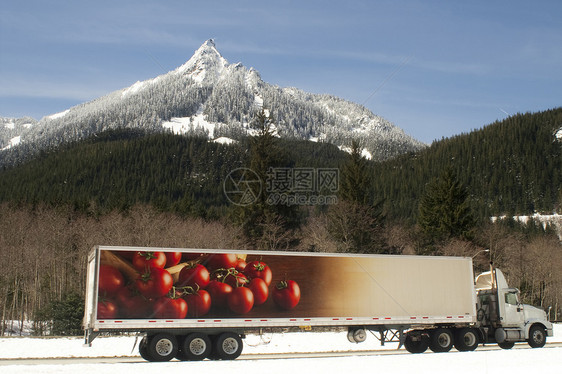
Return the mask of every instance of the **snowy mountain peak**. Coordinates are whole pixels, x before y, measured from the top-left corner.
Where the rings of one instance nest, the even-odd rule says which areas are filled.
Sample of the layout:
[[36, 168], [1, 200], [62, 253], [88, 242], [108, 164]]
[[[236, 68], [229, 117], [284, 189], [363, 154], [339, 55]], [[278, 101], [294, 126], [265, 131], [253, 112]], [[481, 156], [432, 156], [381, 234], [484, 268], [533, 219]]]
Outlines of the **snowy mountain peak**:
[[36, 124], [28, 121], [0, 120], [0, 165], [15, 163], [46, 148], [53, 149], [64, 143], [81, 140], [108, 130], [128, 128], [145, 130], [149, 132], [169, 131], [239, 140], [251, 133], [249, 127], [256, 110], [262, 108], [268, 110], [275, 120], [276, 132], [281, 137], [320, 141], [348, 148], [354, 139], [360, 142], [373, 160], [381, 160], [407, 152], [418, 150], [427, 146], [407, 135], [399, 128], [360, 105], [333, 96], [308, 93], [296, 88], [283, 88], [263, 81], [257, 69], [245, 67], [242, 63], [230, 64], [218, 51], [213, 40], [209, 39], [198, 48], [187, 62], [173, 71], [148, 80], [136, 82], [131, 86], [61, 112], [44, 118]]
[[179, 74], [185, 74], [190, 75], [193, 80], [199, 83], [206, 81], [212, 81], [210, 83], [218, 78], [224, 69], [228, 66], [228, 62], [222, 56], [216, 48], [213, 39], [209, 39], [198, 48], [190, 59], [183, 65], [174, 71]]

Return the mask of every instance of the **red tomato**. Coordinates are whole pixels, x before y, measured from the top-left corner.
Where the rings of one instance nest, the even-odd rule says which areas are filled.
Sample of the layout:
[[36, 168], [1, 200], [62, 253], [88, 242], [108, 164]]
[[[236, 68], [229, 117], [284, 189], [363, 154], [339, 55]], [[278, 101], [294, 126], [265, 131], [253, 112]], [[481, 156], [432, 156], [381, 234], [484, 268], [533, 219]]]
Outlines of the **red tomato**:
[[273, 290], [272, 297], [274, 302], [280, 307], [287, 310], [294, 308], [298, 304], [300, 300], [300, 288], [296, 282], [292, 280], [279, 282]]
[[238, 260], [236, 254], [213, 254], [209, 255], [206, 261], [206, 265], [209, 270], [225, 269], [234, 268], [236, 265]]
[[188, 315], [191, 317], [199, 317], [203, 316], [208, 313], [211, 307], [211, 299], [210, 293], [205, 290], [200, 290], [195, 293], [185, 295], [184, 298], [187, 303], [188, 307]]
[[254, 304], [254, 296], [252, 292], [249, 288], [245, 287], [236, 288], [229, 294], [227, 299], [229, 308], [235, 313], [240, 314], [245, 314], [249, 312], [252, 308]]
[[118, 308], [116, 304], [112, 301], [108, 300], [103, 300], [105, 301], [99, 301], [97, 305], [97, 318], [100, 319], [114, 319], [117, 317], [118, 313]]
[[213, 307], [227, 307], [227, 299], [228, 295], [232, 292], [233, 288], [229, 284], [221, 282], [217, 280], [211, 280], [206, 289], [209, 293], [211, 297]]
[[272, 272], [269, 266], [263, 262], [259, 261], [253, 261], [248, 263], [244, 271], [245, 275], [252, 279], [256, 278], [260, 278], [264, 280], [269, 287], [272, 281]]
[[165, 296], [157, 299], [154, 304], [154, 318], [165, 319], [182, 319], [186, 317], [188, 311], [188, 307], [187, 303], [184, 299], [180, 298], [172, 298]]
[[153, 267], [154, 268], [164, 268], [166, 264], [166, 255], [162, 252], [136, 252], [133, 258], [132, 263], [135, 268], [139, 271], [144, 271], [149, 268]]
[[269, 295], [269, 291], [267, 283], [263, 279], [259, 278], [254, 278], [249, 283], [248, 287], [252, 292], [254, 296], [254, 305], [260, 305], [264, 303], [267, 299]]
[[124, 286], [125, 282], [124, 278], [120, 271], [114, 267], [107, 265], [100, 265], [99, 272], [99, 281], [98, 283], [100, 294], [113, 295], [121, 288]]
[[234, 270], [232, 273], [232, 271], [226, 274], [223, 279], [225, 283], [226, 283], [233, 287], [233, 288], [240, 287], [247, 285], [249, 282], [248, 278], [242, 273], [240, 273]]
[[181, 260], [182, 256], [182, 252], [165, 252], [166, 260], [165, 268], [166, 267], [167, 268], [178, 264]]
[[198, 288], [202, 289], [206, 288], [210, 281], [210, 273], [202, 264], [197, 264], [189, 267], [189, 265], [185, 267], [180, 271], [178, 283], [181, 286], [200, 287]]
[[124, 318], [145, 318], [151, 315], [153, 309], [152, 302], [147, 299], [136, 290], [132, 290], [127, 287], [122, 287], [117, 293], [115, 297], [119, 308], [119, 315]]
[[136, 288], [140, 291], [141, 294], [147, 298], [157, 298], [165, 295], [173, 288], [173, 279], [169, 272], [162, 268], [154, 268], [150, 268], [138, 277], [135, 283]]
[[245, 260], [239, 258], [237, 261], [235, 268], [238, 272], [242, 272], [244, 271], [247, 264]]

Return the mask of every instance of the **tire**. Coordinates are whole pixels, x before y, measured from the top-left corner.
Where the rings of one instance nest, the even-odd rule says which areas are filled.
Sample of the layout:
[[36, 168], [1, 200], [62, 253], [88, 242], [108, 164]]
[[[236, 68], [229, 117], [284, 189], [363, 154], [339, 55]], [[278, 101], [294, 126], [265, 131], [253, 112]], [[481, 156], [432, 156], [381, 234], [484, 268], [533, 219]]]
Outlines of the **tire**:
[[141, 357], [145, 360], [151, 362], [155, 360], [148, 354], [148, 338], [144, 336], [139, 344], [139, 353]]
[[503, 343], [498, 343], [498, 345], [500, 348], [508, 350], [513, 348], [515, 344], [514, 342], [501, 342]]
[[411, 333], [407, 333], [404, 344], [406, 350], [411, 353], [417, 354], [422, 353], [426, 351], [429, 345], [429, 339], [426, 335], [420, 334], [416, 334], [409, 332]]
[[455, 331], [454, 342], [454, 346], [457, 350], [461, 352], [474, 351], [478, 346], [480, 341], [479, 334], [477, 330], [472, 328], [462, 328]]
[[205, 359], [209, 357], [212, 349], [212, 345], [211, 340], [208, 335], [201, 333], [192, 333], [186, 336], [181, 345], [181, 356], [183, 360], [192, 361], [200, 361]]
[[219, 335], [213, 343], [213, 352], [211, 355], [214, 359], [233, 360], [240, 356], [243, 348], [243, 344], [240, 335], [230, 332], [225, 332]]
[[367, 337], [367, 335], [365, 329], [359, 328], [357, 329], [350, 329], [348, 332], [347, 336], [348, 340], [352, 343], [360, 343], [365, 341]]
[[433, 352], [437, 353], [446, 352], [450, 351], [454, 344], [454, 339], [453, 335], [449, 329], [442, 328], [438, 328], [430, 332], [430, 342], [429, 347]]
[[169, 361], [177, 355], [178, 351], [178, 345], [176, 337], [173, 335], [165, 333], [162, 333], [149, 337], [147, 347], [147, 351], [148, 355], [153, 361], [160, 362]]
[[547, 335], [545, 330], [543, 326], [538, 325], [534, 325], [530, 328], [529, 333], [529, 337], [527, 340], [528, 344], [533, 348], [539, 348], [543, 347], [546, 343], [546, 337]]

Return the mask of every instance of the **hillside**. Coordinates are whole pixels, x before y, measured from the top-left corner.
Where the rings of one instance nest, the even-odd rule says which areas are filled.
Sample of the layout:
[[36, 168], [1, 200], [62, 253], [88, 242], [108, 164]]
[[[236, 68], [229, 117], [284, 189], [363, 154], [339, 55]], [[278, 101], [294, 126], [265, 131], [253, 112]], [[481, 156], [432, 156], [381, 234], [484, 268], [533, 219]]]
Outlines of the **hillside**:
[[[243, 166], [247, 160], [247, 137], [231, 145], [209, 141], [206, 136], [181, 136], [170, 134], [151, 134], [138, 130], [117, 130], [66, 146], [63, 150], [41, 153], [41, 157], [16, 167], [0, 171], [0, 201], [33, 204], [43, 201], [53, 205], [68, 204], [75, 205], [78, 210], [88, 210], [93, 206], [104, 211], [129, 207], [138, 203], [152, 204], [163, 210], [210, 218], [224, 215], [227, 204], [222, 188], [223, 179], [231, 170]], [[380, 198], [384, 198], [389, 218], [414, 220], [417, 214], [418, 204], [426, 184], [448, 167], [452, 167], [459, 179], [469, 190], [473, 211], [480, 217], [521, 214], [550, 213], [561, 206], [562, 198], [562, 143], [558, 135], [562, 122], [562, 108], [537, 113], [520, 114], [469, 133], [438, 141], [423, 151], [412, 153], [384, 162], [371, 162], [375, 194]], [[339, 167], [347, 156], [333, 145], [308, 141], [279, 139], [279, 143], [290, 161], [286, 166], [309, 167]]]
[[481, 217], [489, 217], [495, 215], [533, 214], [534, 212], [551, 213], [556, 209], [561, 209], [562, 201], [562, 140], [560, 134], [562, 127], [562, 107], [537, 113], [518, 114], [469, 133], [438, 141], [423, 151], [401, 156], [393, 160], [377, 164], [375, 168], [375, 190], [387, 199], [387, 208], [393, 217], [410, 218], [417, 216], [418, 203], [427, 183], [438, 176], [448, 167], [453, 168], [460, 181], [468, 187], [473, 210]]
[[[35, 204], [45, 202], [51, 205], [73, 205], [79, 211], [97, 210], [105, 212], [115, 209], [126, 209], [136, 204], [151, 204], [162, 210], [210, 218], [222, 215], [227, 204], [222, 185], [229, 172], [244, 165], [247, 155], [247, 139], [231, 145], [208, 141], [204, 136], [182, 136], [170, 134], [147, 134], [138, 130], [116, 130], [69, 145], [58, 151], [44, 152], [37, 158], [17, 167], [6, 168], [0, 172], [0, 202], [7, 201], [19, 204]], [[278, 140], [292, 165], [312, 167], [335, 167], [347, 154], [331, 144], [292, 140]]]

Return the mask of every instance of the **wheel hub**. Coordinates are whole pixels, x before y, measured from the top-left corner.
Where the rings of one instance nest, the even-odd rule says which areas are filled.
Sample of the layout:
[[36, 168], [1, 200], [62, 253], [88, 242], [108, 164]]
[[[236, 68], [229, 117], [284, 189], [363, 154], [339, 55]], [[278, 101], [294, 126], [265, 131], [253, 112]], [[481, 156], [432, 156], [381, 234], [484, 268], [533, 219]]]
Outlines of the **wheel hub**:
[[237, 340], [233, 338], [228, 338], [223, 341], [222, 347], [224, 352], [228, 354], [233, 354], [237, 352], [239, 346]]
[[161, 339], [156, 343], [155, 348], [156, 352], [161, 356], [166, 356], [172, 353], [173, 349], [173, 345], [171, 341], [167, 339]]
[[191, 341], [189, 346], [190, 352], [194, 354], [195, 355], [202, 355], [205, 351], [207, 347], [207, 346], [204, 340], [200, 338], [196, 338]]

